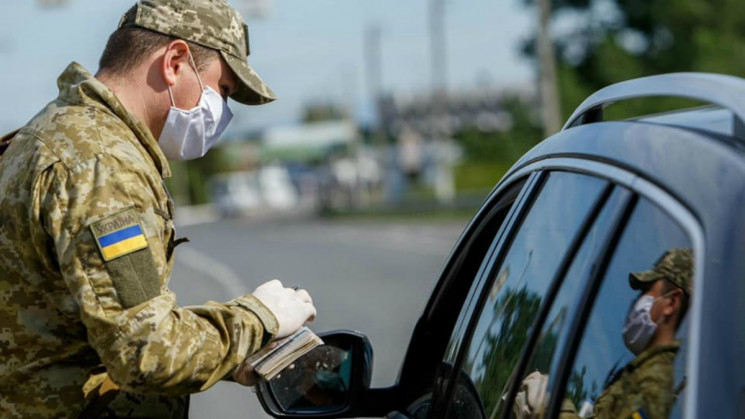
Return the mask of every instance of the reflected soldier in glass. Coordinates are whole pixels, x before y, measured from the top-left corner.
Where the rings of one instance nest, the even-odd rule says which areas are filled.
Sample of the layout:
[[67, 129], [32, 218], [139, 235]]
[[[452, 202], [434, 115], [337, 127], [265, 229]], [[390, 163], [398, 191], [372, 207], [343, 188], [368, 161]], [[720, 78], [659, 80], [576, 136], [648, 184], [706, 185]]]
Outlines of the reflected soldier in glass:
[[[642, 293], [633, 301], [627, 314], [622, 333], [625, 345], [636, 357], [621, 369], [611, 369], [603, 391], [593, 404], [588, 401], [577, 409], [573, 401], [568, 396], [563, 400], [560, 418], [604, 418], [663, 419], [669, 416], [677, 392], [674, 388], [674, 362], [681, 345], [674, 337], [688, 310], [692, 289], [693, 259], [691, 249], [673, 249], [664, 253], [649, 271], [629, 273], [629, 285]], [[547, 392], [549, 376], [535, 370], [523, 380], [513, 407], [513, 417], [520, 418], [542, 417], [546, 412], [549, 396]]]
[[[664, 253], [651, 270], [631, 273], [629, 279], [631, 288], [641, 290], [641, 294], [634, 302], [628, 313], [622, 333], [626, 347], [637, 356], [621, 370], [610, 372], [607, 386], [597, 400], [593, 409], [582, 409], [580, 417], [661, 419], [668, 417], [675, 399], [674, 380], [674, 362], [681, 343], [675, 339], [675, 333], [680, 326], [688, 310], [692, 289], [693, 259], [691, 249], [674, 249]], [[571, 402], [565, 400], [561, 417], [570, 418], [579, 416]]]

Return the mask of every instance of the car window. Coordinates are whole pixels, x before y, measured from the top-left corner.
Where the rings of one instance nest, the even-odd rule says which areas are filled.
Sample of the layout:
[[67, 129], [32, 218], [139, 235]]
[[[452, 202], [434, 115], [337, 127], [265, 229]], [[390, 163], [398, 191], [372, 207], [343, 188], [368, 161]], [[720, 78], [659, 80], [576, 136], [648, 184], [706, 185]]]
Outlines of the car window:
[[[553, 300], [548, 314], [543, 322], [543, 326], [521, 375], [522, 379], [517, 390], [517, 395], [511, 404], [513, 411], [532, 414], [542, 412], [548, 404], [548, 393], [543, 388], [551, 388], [560, 363], [561, 349], [572, 335], [571, 326], [576, 307], [587, 284], [596, 268], [596, 261], [605, 244], [614, 231], [626, 208], [630, 192], [617, 186], [608, 199], [592, 225], [585, 234], [581, 245], [561, 283], [560, 287]], [[515, 414], [517, 418], [526, 415]]]
[[415, 418], [426, 417], [435, 402], [435, 398], [441, 394], [456, 358], [447, 353], [457, 350], [450, 348], [458, 342], [458, 337], [442, 332], [458, 329], [455, 322], [461, 322], [462, 310], [472, 285], [480, 276], [479, 272], [485, 264], [485, 260], [491, 252], [497, 237], [503, 234], [517, 210], [535, 183], [534, 176], [526, 175], [515, 179], [496, 191], [487, 201], [465, 230], [443, 270], [442, 275], [412, 336], [405, 361], [399, 376], [399, 385], [413, 390], [411, 400], [417, 401], [407, 409], [409, 416]]
[[630, 417], [657, 418], [680, 417], [682, 401], [685, 396], [685, 357], [686, 315], [692, 291], [693, 259], [690, 240], [678, 224], [656, 206], [642, 199], [635, 208], [613, 254], [592, 307], [565, 389], [554, 394], [563, 394], [561, 406], [563, 417]]
[[464, 417], [473, 414], [473, 406], [463, 403], [458, 389], [473, 389], [478, 395], [469, 399], [481, 401], [482, 414], [487, 417], [494, 417], [501, 407], [511, 372], [518, 360], [538, 311], [559, 267], [585, 221], [597, 205], [607, 185], [605, 181], [581, 174], [564, 172], [553, 172], [548, 175], [497, 269], [493, 270], [489, 285], [483, 291], [483, 306], [478, 313], [472, 337], [466, 346], [458, 381], [465, 380], [464, 385], [456, 385], [453, 402], [450, 406], [452, 417]]
[[[434, 401], [432, 397], [441, 395], [456, 358], [457, 346], [461, 335], [454, 333], [444, 341], [442, 331], [459, 329], [455, 322], [461, 322], [465, 315], [463, 310], [473, 283], [480, 277], [479, 272], [485, 267], [492, 248], [510, 224], [512, 219], [534, 183], [529, 175], [515, 180], [497, 192], [484, 206], [482, 211], [474, 218], [456, 247], [443, 271], [443, 276], [427, 306], [437, 310], [426, 310], [416, 329], [409, 348], [406, 362], [400, 376], [408, 388], [424, 388], [426, 396], [417, 403], [416, 412], [408, 410], [412, 418], [426, 417]], [[433, 377], [421, 372], [433, 371]]]

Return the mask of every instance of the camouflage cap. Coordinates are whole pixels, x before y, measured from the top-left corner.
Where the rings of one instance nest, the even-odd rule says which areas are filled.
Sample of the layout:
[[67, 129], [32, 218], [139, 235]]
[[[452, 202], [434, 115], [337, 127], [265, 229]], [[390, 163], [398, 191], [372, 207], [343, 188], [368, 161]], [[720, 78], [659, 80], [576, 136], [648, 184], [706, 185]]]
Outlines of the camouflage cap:
[[274, 93], [248, 64], [246, 57], [250, 54], [248, 34], [248, 29], [240, 14], [236, 11], [224, 0], [140, 0], [130, 13], [125, 13], [118, 26], [137, 26], [217, 50], [239, 79], [239, 88], [230, 97], [238, 102], [251, 105], [265, 104], [276, 99]]
[[661, 258], [657, 261], [652, 269], [642, 272], [633, 272], [629, 274], [629, 281], [632, 288], [637, 289], [643, 288], [644, 284], [653, 282], [659, 279], [666, 279], [683, 290], [690, 295], [692, 290], [693, 258], [691, 249], [687, 248], [681, 249], [673, 249], [664, 253]]

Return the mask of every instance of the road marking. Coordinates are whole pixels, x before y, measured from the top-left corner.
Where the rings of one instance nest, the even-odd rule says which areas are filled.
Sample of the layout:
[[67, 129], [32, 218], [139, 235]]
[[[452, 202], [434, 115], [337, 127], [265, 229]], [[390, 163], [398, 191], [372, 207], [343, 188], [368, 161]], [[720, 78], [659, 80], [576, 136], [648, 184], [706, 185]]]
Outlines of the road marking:
[[183, 246], [178, 249], [176, 262], [191, 270], [202, 274], [209, 278], [212, 278], [218, 285], [222, 286], [231, 298], [235, 298], [247, 294], [246, 285], [245, 281], [238, 277], [228, 265], [213, 258], [202, 252]]

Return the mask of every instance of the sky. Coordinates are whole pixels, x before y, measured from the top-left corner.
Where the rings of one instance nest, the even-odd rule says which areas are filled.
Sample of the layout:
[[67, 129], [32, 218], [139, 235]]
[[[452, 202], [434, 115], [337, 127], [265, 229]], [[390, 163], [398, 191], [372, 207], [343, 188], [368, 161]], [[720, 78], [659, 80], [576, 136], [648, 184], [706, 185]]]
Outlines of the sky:
[[[231, 129], [235, 131], [296, 123], [308, 103], [337, 103], [345, 106], [360, 120], [371, 120], [374, 110], [366, 69], [365, 32], [374, 25], [381, 28], [382, 91], [404, 96], [426, 93], [432, 85], [427, 0], [266, 0], [270, 11], [263, 17], [247, 17], [251, 46], [250, 64], [276, 93], [280, 100], [267, 105], [246, 107], [231, 101], [229, 105], [235, 114]], [[133, 4], [134, 0], [70, 0], [65, 6], [41, 7], [42, 0], [3, 0], [0, 4], [0, 99], [0, 129], [3, 133], [21, 126], [57, 95], [56, 78], [70, 62], [77, 61], [92, 72], [96, 72], [98, 59], [108, 37], [115, 28], [123, 12]], [[460, 1], [446, 0], [445, 30], [446, 34], [447, 89], [452, 92], [477, 90], [489, 86], [500, 88], [530, 84], [535, 78], [534, 68], [519, 52], [521, 42], [529, 37], [534, 27], [534, 11], [524, 7], [521, 0], [478, 0]], [[228, 0], [240, 10], [246, 0]]]

